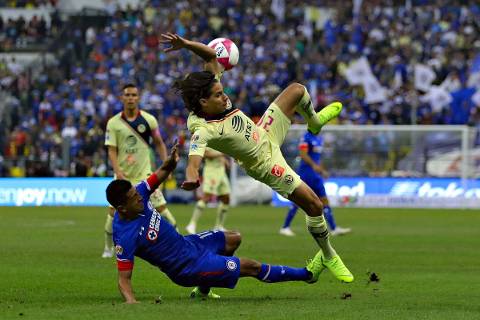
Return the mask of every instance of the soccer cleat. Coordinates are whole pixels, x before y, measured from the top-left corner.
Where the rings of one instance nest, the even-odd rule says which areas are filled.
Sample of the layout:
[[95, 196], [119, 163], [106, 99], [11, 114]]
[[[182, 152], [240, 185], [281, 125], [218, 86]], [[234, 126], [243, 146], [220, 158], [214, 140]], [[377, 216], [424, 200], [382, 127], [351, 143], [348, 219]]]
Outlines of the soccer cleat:
[[186, 230], [188, 234], [195, 234], [196, 232], [196, 226], [193, 224], [188, 224], [185, 229]]
[[285, 227], [287, 228], [282, 228], [279, 230], [279, 234], [286, 236], [293, 237], [291, 236], [295, 236], [295, 234], [291, 229], [290, 227]]
[[226, 230], [223, 226], [219, 225], [216, 225], [213, 229], [213, 230], [218, 231], [225, 232]]
[[323, 255], [321, 249], [315, 256], [314, 258], [308, 261], [306, 268], [312, 275], [312, 277], [308, 280], [305, 281], [308, 283], [313, 283], [317, 282], [320, 274], [325, 268], [325, 267], [322, 262], [322, 259]]
[[351, 228], [343, 228], [339, 226], [337, 226], [334, 230], [330, 231], [330, 234], [333, 236], [338, 236], [347, 234], [351, 232]]
[[321, 124], [320, 128], [316, 129], [310, 128], [309, 129], [310, 132], [316, 135], [317, 134], [321, 131], [321, 128], [331, 120], [335, 118], [341, 113], [343, 107], [341, 102], [333, 102], [325, 107], [317, 113], [317, 116]]
[[190, 295], [190, 298], [193, 299], [199, 299], [203, 300], [210, 299], [220, 299], [220, 296], [212, 292], [212, 290], [209, 291], [208, 294], [204, 293], [202, 293], [198, 287], [195, 287], [192, 291]]
[[105, 248], [103, 252], [101, 257], [104, 258], [112, 258], [114, 254], [114, 248], [112, 247], [110, 248]]
[[339, 280], [344, 282], [349, 283], [354, 281], [354, 277], [352, 274], [344, 264], [340, 257], [337, 255], [330, 259], [326, 260], [323, 256], [321, 257], [323, 266], [330, 270], [335, 277]]

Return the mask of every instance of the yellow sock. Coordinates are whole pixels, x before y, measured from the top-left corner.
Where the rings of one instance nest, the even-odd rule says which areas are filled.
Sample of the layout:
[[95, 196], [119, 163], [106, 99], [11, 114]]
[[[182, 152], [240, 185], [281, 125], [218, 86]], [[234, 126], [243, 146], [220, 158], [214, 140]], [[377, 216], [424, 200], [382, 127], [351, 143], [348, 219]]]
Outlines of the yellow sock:
[[176, 227], [176, 220], [169, 210], [168, 208], [165, 208], [160, 214], [167, 219], [170, 223], [171, 224], [175, 227]]
[[308, 127], [311, 131], [318, 132], [322, 125], [316, 114], [313, 103], [312, 104], [311, 98], [306, 88], [304, 86], [304, 93], [301, 99], [296, 106], [296, 111], [306, 120]]
[[104, 228], [105, 232], [105, 248], [108, 249], [112, 248], [113, 246], [113, 240], [112, 236], [113, 230], [112, 228], [113, 218], [110, 214], [107, 214], [107, 218], [106, 219]]

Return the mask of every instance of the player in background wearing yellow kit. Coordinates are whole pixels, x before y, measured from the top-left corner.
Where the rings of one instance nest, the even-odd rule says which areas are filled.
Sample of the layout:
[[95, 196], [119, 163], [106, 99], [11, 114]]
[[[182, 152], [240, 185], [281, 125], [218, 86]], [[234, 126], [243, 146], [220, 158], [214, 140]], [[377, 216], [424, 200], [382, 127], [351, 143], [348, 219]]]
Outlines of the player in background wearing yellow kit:
[[305, 119], [311, 132], [317, 135], [326, 123], [339, 115], [342, 109], [341, 102], [334, 102], [316, 113], [307, 90], [304, 86], [298, 83], [293, 83], [283, 90], [269, 107], [257, 125], [241, 111], [233, 106], [229, 98], [225, 95], [220, 79], [223, 69], [216, 59], [216, 51], [201, 43], [184, 39], [176, 34], [162, 34], [162, 43], [171, 45], [164, 51], [168, 52], [185, 48], [193, 52], [205, 61], [205, 71], [189, 73], [184, 79], [175, 81], [174, 88], [180, 93], [186, 107], [190, 112], [187, 122], [188, 128], [192, 134], [186, 176], [186, 181], [181, 185], [184, 190], [193, 190], [199, 187], [199, 169], [207, 146], [233, 157], [246, 171], [252, 177], [268, 185], [303, 209], [307, 213], [306, 220], [308, 230], [320, 248], [314, 260], [320, 263], [322, 268], [328, 268], [338, 280], [351, 283], [355, 279], [330, 243], [328, 229], [323, 214], [323, 205], [318, 197], [287, 164], [281, 153], [280, 149], [295, 113], [300, 113]]
[[[155, 117], [143, 110], [139, 110], [139, 89], [133, 84], [126, 84], [122, 89], [122, 94], [120, 98], [123, 104], [123, 111], [110, 118], [107, 124], [105, 144], [108, 148], [108, 154], [110, 162], [115, 174], [114, 179], [123, 179], [128, 180], [134, 185], [146, 179], [152, 172], [151, 150], [150, 143], [153, 142], [161, 160], [164, 161], [167, 157], [167, 153], [165, 144], [160, 134], [157, 121]], [[105, 223], [105, 245], [102, 257], [107, 258], [113, 257], [112, 222], [113, 220], [114, 208], [110, 206]], [[159, 213], [168, 219], [171, 224], [175, 226], [176, 222], [174, 218], [166, 206], [166, 202], [159, 188], [150, 197], [151, 202]]]
[[225, 231], [224, 224], [230, 201], [230, 185], [226, 169], [228, 162], [223, 153], [217, 151], [210, 148], [206, 148], [204, 156], [205, 160], [203, 170], [203, 196], [196, 204], [191, 218], [189, 223], [185, 229], [190, 234], [195, 234], [198, 221], [204, 210], [208, 202], [212, 200], [215, 195], [219, 202], [217, 210], [217, 215], [214, 230]]

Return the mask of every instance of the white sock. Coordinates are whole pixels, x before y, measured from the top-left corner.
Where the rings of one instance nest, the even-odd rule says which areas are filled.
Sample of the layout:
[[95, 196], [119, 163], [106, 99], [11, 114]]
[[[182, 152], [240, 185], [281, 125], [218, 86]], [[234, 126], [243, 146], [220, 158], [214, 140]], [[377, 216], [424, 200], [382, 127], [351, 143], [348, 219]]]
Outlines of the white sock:
[[176, 227], [176, 220], [172, 214], [169, 210], [170, 209], [166, 208], [161, 212], [160, 211], [161, 216], [165, 217], [169, 222], [172, 226]]
[[202, 200], [197, 201], [197, 202], [195, 207], [191, 218], [189, 224], [192, 225], [196, 226], [198, 221], [204, 210], [206, 206], [206, 203]]
[[113, 246], [113, 237], [112, 239], [113, 229], [112, 230], [113, 217], [109, 214], [107, 214], [107, 215], [104, 228], [105, 232], [105, 249], [111, 249]]

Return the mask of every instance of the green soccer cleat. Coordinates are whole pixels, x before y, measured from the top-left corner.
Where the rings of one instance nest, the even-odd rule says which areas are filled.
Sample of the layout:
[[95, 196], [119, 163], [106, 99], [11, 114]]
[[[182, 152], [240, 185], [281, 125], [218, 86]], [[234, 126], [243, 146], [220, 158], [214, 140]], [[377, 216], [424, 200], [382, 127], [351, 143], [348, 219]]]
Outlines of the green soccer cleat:
[[309, 128], [309, 131], [314, 134], [318, 134], [321, 130], [321, 128], [331, 120], [335, 118], [341, 113], [342, 109], [343, 108], [342, 103], [337, 101], [330, 104], [326, 106], [321, 110], [317, 112], [317, 116], [321, 124], [321, 126], [317, 129]]
[[314, 258], [309, 260], [306, 267], [307, 271], [309, 271], [312, 275], [310, 279], [305, 281], [311, 284], [317, 282], [320, 274], [325, 268], [323, 264], [322, 263], [322, 259], [323, 255], [321, 249], [315, 256]]
[[343, 282], [350, 283], [354, 281], [354, 277], [348, 269], [344, 264], [340, 257], [337, 255], [332, 258], [328, 260], [326, 259], [322, 256], [322, 262], [323, 266], [330, 270], [335, 277], [339, 280]]
[[190, 298], [193, 299], [199, 299], [203, 300], [210, 299], [220, 299], [220, 296], [212, 292], [212, 290], [209, 291], [208, 294], [202, 293], [197, 286], [192, 291], [190, 295]]

